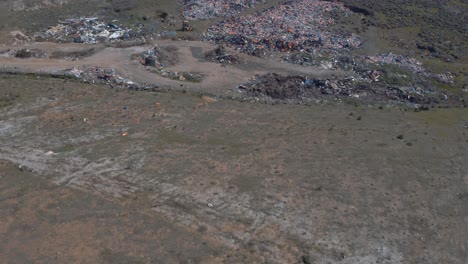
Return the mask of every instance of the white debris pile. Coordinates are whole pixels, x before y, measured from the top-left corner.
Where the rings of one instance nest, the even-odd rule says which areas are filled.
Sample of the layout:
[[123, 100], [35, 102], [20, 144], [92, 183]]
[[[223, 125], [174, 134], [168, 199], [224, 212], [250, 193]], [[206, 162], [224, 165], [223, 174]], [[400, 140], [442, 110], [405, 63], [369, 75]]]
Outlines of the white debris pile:
[[102, 42], [109, 42], [129, 39], [138, 35], [138, 32], [134, 30], [126, 28], [116, 24], [115, 21], [108, 23], [99, 21], [98, 17], [81, 17], [83, 18], [71, 19], [67, 19], [63, 21], [59, 21], [58, 25], [50, 28], [44, 32], [37, 33], [35, 36], [36, 39], [40, 38], [47, 39], [53, 39], [60, 42], [68, 42], [85, 43], [92, 44]]
[[123, 77], [116, 73], [114, 69], [110, 68], [92, 67], [86, 67], [78, 68], [74, 67], [76, 68], [69, 69], [62, 72], [62, 76], [63, 75], [80, 79], [86, 83], [99, 84], [106, 84], [113, 88], [123, 88], [131, 90], [154, 90], [160, 87], [158, 85], [142, 84], [137, 83]]

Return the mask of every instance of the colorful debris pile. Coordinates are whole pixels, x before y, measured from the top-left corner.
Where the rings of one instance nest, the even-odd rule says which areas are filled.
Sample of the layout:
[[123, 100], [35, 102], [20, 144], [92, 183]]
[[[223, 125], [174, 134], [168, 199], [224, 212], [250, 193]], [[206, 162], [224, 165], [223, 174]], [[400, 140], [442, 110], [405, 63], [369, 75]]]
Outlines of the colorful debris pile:
[[97, 17], [81, 17], [83, 18], [71, 19], [67, 19], [64, 21], [60, 21], [58, 25], [50, 28], [44, 32], [40, 32], [35, 35], [35, 39], [52, 39], [61, 42], [71, 42], [92, 44], [102, 42], [110, 42], [128, 39], [138, 37], [142, 34], [137, 30], [128, 29], [116, 24], [115, 21], [110, 23], [100, 22]]
[[312, 53], [318, 50], [323, 50], [334, 53], [357, 48], [361, 46], [361, 40], [353, 34], [333, 32], [328, 28], [335, 23], [334, 16], [347, 16], [350, 11], [342, 4], [334, 2], [311, 0], [299, 0], [288, 2], [284, 4], [276, 6], [255, 14], [229, 18], [209, 28], [207, 33], [204, 36], [205, 40], [234, 47], [248, 54], [255, 55], [257, 51], [263, 49], [286, 52], [293, 51], [299, 51]]
[[113, 88], [122, 88], [132, 90], [154, 90], [160, 87], [158, 85], [142, 84], [137, 83], [122, 77], [116, 73], [114, 69], [97, 67], [83, 67], [81, 68], [74, 68], [66, 70], [61, 73], [63, 75], [80, 79], [86, 83], [99, 84], [106, 84]]
[[214, 18], [219, 17], [230, 17], [238, 14], [242, 11], [248, 8], [254, 7], [257, 3], [261, 2], [265, 2], [265, 0], [178, 0], [182, 5], [184, 10], [183, 14], [186, 19], [195, 20], [201, 20]]
[[217, 62], [223, 64], [236, 64], [240, 63], [240, 59], [239, 56], [231, 54], [227, 52], [225, 47], [221, 45], [219, 46], [213, 50], [209, 51], [205, 53], [205, 59], [209, 60], [210, 61]]

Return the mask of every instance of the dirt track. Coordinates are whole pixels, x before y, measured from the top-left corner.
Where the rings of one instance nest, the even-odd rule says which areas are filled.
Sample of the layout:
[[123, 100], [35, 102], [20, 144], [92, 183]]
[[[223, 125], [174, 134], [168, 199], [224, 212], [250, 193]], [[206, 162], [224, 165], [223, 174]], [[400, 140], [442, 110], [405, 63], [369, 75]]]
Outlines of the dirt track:
[[[193, 55], [193, 49], [198, 49], [202, 52], [211, 50], [216, 47], [205, 42], [189, 41], [160, 41], [144, 46], [138, 46], [126, 48], [116, 48], [96, 46], [98, 52], [75, 61], [59, 59], [25, 59], [0, 57], [0, 63], [3, 71], [33, 73], [52, 73], [75, 67], [86, 66], [92, 67], [97, 66], [105, 68], [112, 68], [124, 77], [139, 83], [157, 84], [164, 87], [177, 88], [183, 85], [184, 89], [191, 90], [200, 90], [222, 94], [226, 93], [258, 74], [265, 74], [271, 72], [282, 74], [300, 73], [315, 77], [322, 77], [343, 74], [340, 72], [280, 63], [271, 59], [262, 59], [240, 54], [232, 50], [230, 51], [242, 57], [244, 63], [234, 66], [223, 67], [219, 64], [202, 60]], [[167, 71], [178, 72], [198, 72], [205, 76], [201, 83], [192, 83], [169, 79], [147, 71], [143, 65], [131, 60], [133, 54], [144, 52], [155, 45], [172, 45], [178, 47], [178, 54], [181, 63], [171, 67], [167, 67]], [[23, 48], [37, 48], [50, 54], [55, 51], [59, 50], [65, 53], [80, 50], [85, 50], [94, 46], [90, 45], [47, 43], [34, 43], [26, 46], [2, 47], [3, 50], [10, 48], [18, 49]]]

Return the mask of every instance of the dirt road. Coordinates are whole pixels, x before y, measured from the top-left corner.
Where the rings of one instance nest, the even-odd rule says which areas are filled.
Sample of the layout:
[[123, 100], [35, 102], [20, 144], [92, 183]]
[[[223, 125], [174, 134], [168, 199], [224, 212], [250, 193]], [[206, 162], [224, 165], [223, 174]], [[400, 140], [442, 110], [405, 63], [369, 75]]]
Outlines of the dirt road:
[[[48, 58], [40, 59], [34, 58], [24, 59], [12, 57], [0, 57], [1, 71], [12, 72], [37, 73], [54, 73], [75, 67], [94, 66], [114, 69], [122, 76], [138, 83], [156, 84], [164, 87], [173, 88], [183, 87], [183, 89], [196, 91], [201, 90], [218, 94], [229, 93], [229, 89], [233, 89], [258, 74], [265, 74], [271, 72], [282, 74], [302, 74], [315, 77], [323, 77], [344, 74], [339, 71], [334, 71], [288, 64], [271, 59], [258, 58], [239, 53], [233, 50], [229, 50], [242, 58], [242, 64], [223, 67], [217, 63], [206, 61], [199, 55], [216, 47], [208, 43], [195, 41], [158, 41], [148, 45], [123, 48], [104, 47], [100, 45], [73, 44], [67, 43], [60, 44], [56, 43], [34, 43], [24, 46], [5, 47], [1, 49], [40, 49], [49, 54], [60, 51], [64, 54], [96, 48], [96, 52], [77, 60], [53, 59]], [[201, 83], [193, 83], [165, 78], [160, 75], [147, 71], [143, 65], [131, 59], [132, 55], [146, 51], [155, 45], [166, 46], [172, 45], [178, 48], [177, 53], [179, 63], [165, 69], [174, 72], [190, 72], [201, 73], [204, 77]], [[193, 54], [196, 49], [198, 54]]]

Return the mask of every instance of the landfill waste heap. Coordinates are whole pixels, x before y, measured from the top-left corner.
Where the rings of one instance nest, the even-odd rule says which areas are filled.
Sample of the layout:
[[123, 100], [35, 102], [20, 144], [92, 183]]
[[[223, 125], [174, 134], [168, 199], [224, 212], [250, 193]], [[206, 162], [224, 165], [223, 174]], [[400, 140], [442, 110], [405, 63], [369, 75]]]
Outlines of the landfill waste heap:
[[58, 25], [50, 28], [46, 31], [35, 34], [35, 39], [49, 39], [51, 38], [59, 42], [69, 42], [93, 44], [104, 42], [111, 42], [125, 40], [141, 36], [141, 29], [139, 30], [128, 29], [116, 24], [115, 20], [109, 23], [99, 21], [98, 17], [81, 17], [83, 18], [71, 19], [67, 19], [63, 21], [59, 21]]
[[293, 52], [297, 51], [302, 52], [313, 53], [319, 50], [327, 51], [327, 53], [339, 53], [359, 48], [362, 43], [361, 39], [353, 34], [341, 32], [333, 32], [328, 29], [336, 23], [332, 16], [347, 16], [351, 12], [342, 4], [326, 1], [304, 0], [298, 0], [285, 3], [254, 14], [232, 17], [210, 27], [204, 35], [205, 40], [218, 44], [224, 44], [235, 48], [245, 53], [252, 55], [256, 55], [258, 50], [265, 50], [285, 52]]

